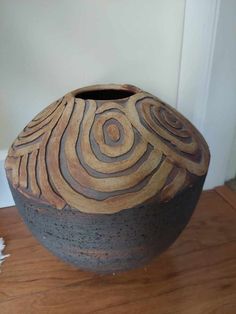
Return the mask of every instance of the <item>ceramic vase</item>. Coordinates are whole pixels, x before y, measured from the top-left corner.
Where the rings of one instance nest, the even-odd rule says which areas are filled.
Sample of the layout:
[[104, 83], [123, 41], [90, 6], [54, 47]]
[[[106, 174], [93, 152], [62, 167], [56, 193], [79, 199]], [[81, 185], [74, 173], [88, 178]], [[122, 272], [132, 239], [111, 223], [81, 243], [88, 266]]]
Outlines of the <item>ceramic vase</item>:
[[156, 97], [134, 86], [110, 84], [86, 87], [70, 92], [47, 107], [29, 122], [10, 147], [5, 164], [8, 181], [17, 207], [25, 222], [33, 234], [44, 246], [61, 259], [82, 269], [103, 273], [117, 272], [141, 266], [168, 248], [176, 239], [189, 221], [200, 195], [208, 168], [210, 155], [208, 147], [203, 137], [191, 123], [173, 108]]

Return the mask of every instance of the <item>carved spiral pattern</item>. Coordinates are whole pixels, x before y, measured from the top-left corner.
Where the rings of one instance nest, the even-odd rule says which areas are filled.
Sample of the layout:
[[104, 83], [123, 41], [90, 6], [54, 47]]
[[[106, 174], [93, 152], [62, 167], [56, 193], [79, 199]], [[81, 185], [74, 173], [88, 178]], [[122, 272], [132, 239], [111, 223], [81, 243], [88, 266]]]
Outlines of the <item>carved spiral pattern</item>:
[[190, 123], [176, 111], [145, 93], [138, 93], [122, 102], [100, 101], [76, 99], [70, 94], [50, 105], [33, 119], [20, 134], [11, 147], [6, 162], [7, 175], [14, 187], [19, 189], [25, 196], [39, 198], [44, 202], [59, 209], [69, 206], [90, 213], [111, 213], [140, 204], [157, 195], [164, 201], [172, 197], [183, 188], [188, 180], [189, 173], [199, 176], [204, 175], [207, 170], [209, 159], [208, 147], [202, 137]]

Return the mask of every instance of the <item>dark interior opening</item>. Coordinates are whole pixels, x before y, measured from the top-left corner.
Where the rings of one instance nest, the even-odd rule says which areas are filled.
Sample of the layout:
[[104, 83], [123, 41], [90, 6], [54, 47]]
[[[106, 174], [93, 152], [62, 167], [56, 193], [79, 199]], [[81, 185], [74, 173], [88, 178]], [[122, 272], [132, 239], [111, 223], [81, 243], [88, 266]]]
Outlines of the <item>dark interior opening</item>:
[[134, 92], [126, 90], [117, 90], [109, 89], [106, 89], [102, 90], [98, 90], [81, 92], [76, 94], [75, 97], [76, 98], [88, 99], [99, 100], [110, 100], [126, 98], [131, 96], [135, 94]]

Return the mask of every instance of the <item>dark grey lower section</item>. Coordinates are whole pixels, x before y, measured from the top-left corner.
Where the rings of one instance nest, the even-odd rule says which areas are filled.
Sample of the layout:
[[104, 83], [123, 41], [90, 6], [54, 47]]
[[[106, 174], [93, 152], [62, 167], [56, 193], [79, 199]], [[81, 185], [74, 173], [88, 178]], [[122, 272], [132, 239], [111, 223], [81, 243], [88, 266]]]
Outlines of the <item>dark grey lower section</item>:
[[157, 201], [131, 209], [127, 209], [114, 214], [86, 214], [79, 211], [71, 209], [57, 210], [48, 206], [43, 205], [27, 198], [10, 186], [14, 199], [22, 217], [29, 228], [36, 238], [47, 248], [57, 256], [63, 260], [73, 264], [82, 269], [103, 273], [116, 272], [130, 269], [143, 265], [169, 247], [175, 240], [187, 224], [192, 214], [200, 195], [205, 178], [203, 176], [193, 187], [185, 189], [170, 201], [160, 205]]

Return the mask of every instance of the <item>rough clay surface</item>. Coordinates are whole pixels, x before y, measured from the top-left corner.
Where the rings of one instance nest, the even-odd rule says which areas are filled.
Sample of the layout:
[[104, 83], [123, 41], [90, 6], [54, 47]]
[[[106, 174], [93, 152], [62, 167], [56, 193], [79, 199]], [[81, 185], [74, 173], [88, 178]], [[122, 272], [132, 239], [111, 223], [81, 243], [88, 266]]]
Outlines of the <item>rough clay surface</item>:
[[59, 210], [33, 202], [29, 203], [28, 199], [12, 188], [12, 192], [18, 208], [26, 224], [39, 241], [47, 248], [57, 256], [65, 261], [73, 264], [81, 269], [94, 271], [100, 273], [109, 273], [116, 272], [138, 267], [143, 265], [155, 256], [158, 255], [172, 244], [187, 224], [193, 212], [201, 192], [203, 183], [205, 178], [203, 177], [192, 187], [187, 189], [168, 202], [161, 205], [155, 202], [119, 212], [111, 215], [91, 214], [86, 214], [73, 209]]

